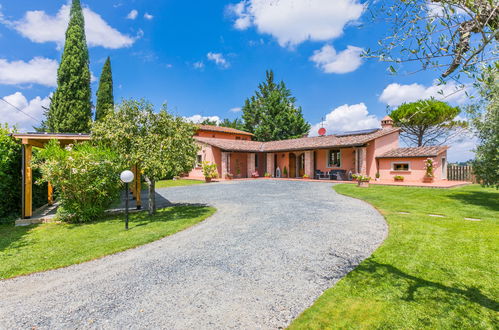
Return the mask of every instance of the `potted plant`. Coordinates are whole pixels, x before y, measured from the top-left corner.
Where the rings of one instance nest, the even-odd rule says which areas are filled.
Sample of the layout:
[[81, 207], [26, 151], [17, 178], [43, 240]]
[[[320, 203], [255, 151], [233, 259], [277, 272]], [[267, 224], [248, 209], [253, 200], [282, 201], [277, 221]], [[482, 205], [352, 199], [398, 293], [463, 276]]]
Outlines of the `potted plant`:
[[259, 173], [257, 171], [253, 171], [255, 172], [252, 172], [251, 176], [253, 177], [251, 178], [258, 178], [259, 177]]
[[402, 182], [404, 181], [404, 177], [400, 175], [396, 175], [398, 176], [394, 176], [394, 180], [397, 182]]
[[213, 178], [217, 178], [218, 176], [217, 167], [216, 163], [212, 163], [207, 161], [203, 161], [202, 164], [202, 171], [205, 178], [205, 180], [207, 183], [211, 182]]
[[427, 158], [424, 163], [425, 169], [425, 175], [423, 178], [423, 182], [428, 183], [432, 183], [434, 180], [434, 168], [436, 164], [433, 160], [432, 158]]
[[303, 177], [303, 179], [309, 179], [310, 178], [308, 174], [304, 174]]
[[287, 178], [288, 176], [287, 168], [288, 167], [284, 166], [283, 171], [283, 177]]
[[371, 179], [372, 178], [368, 176], [364, 176], [360, 174], [354, 174], [353, 173], [352, 178], [357, 181], [357, 186], [366, 188], [369, 187], [369, 182]]
[[380, 174], [378, 171], [375, 175], [375, 181], [379, 181], [380, 179]]
[[271, 176], [270, 173], [266, 172], [264, 173], [264, 177], [268, 179], [272, 177]]
[[224, 177], [228, 180], [232, 180], [233, 178], [233, 174], [229, 172], [225, 174], [227, 175]]

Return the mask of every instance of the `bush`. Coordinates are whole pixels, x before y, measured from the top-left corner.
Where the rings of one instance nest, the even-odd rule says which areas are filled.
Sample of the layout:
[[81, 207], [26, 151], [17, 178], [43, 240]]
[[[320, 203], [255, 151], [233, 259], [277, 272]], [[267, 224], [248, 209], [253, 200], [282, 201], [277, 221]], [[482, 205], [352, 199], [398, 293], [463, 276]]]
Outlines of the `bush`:
[[202, 171], [205, 178], [217, 178], [218, 176], [217, 167], [216, 163], [211, 163], [207, 161], [203, 161], [202, 164]]
[[60, 204], [58, 211], [58, 216], [61, 220], [71, 222], [87, 222], [96, 220], [118, 195], [121, 185], [119, 177], [121, 168], [120, 168], [117, 155], [109, 149], [93, 146], [87, 142], [61, 148], [56, 140], [52, 140], [47, 145], [45, 149], [40, 152], [40, 157], [44, 159], [37, 164], [43, 175], [42, 181], [51, 182], [57, 191]]
[[[21, 144], [17, 142], [9, 135], [15, 132], [15, 129], [11, 129], [6, 125], [0, 127], [0, 193], [2, 196], [2, 201], [0, 204], [0, 223], [10, 222], [16, 217], [20, 216], [22, 199], [22, 149]], [[47, 201], [47, 184], [33, 186], [33, 209], [44, 205]], [[39, 179], [40, 175], [39, 171], [34, 170], [32, 173], [34, 180]], [[36, 155], [36, 150], [33, 151]]]

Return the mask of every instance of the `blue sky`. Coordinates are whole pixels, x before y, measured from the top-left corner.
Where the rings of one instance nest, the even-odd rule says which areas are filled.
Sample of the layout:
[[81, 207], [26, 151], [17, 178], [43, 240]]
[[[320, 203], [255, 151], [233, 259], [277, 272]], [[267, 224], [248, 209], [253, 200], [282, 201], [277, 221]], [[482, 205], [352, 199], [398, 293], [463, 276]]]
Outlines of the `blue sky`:
[[[437, 72], [389, 75], [386, 64], [360, 58], [360, 50], [375, 47], [377, 40], [387, 32], [383, 24], [371, 22], [357, 0], [283, 0], [276, 2], [259, 0], [235, 1], [184, 1], [120, 0], [108, 1], [82, 0], [84, 6], [92, 72], [96, 80], [92, 83], [93, 95], [97, 88], [97, 80], [106, 57], [111, 56], [116, 100], [123, 98], [146, 98], [158, 107], [165, 101], [175, 114], [191, 118], [207, 117], [234, 118], [242, 114], [237, 111], [265, 77], [265, 70], [273, 69], [278, 80], [283, 80], [292, 91], [306, 118], [313, 126], [312, 133], [316, 131], [322, 117], [326, 117], [328, 132], [361, 129], [376, 126], [387, 111], [387, 107], [424, 97], [439, 96], [440, 87], [432, 86]], [[24, 1], [0, 0], [0, 96], [24, 111], [29, 117], [4, 104], [0, 104], [1, 119], [26, 131], [42, 117], [42, 106], [48, 106], [48, 97], [55, 87], [55, 74], [60, 56], [68, 10], [67, 1]], [[454, 144], [449, 156], [451, 161], [466, 160], [472, 157], [473, 141]], [[464, 94], [458, 92], [445, 100], [458, 105], [465, 103]], [[451, 93], [452, 85], [443, 92]]]

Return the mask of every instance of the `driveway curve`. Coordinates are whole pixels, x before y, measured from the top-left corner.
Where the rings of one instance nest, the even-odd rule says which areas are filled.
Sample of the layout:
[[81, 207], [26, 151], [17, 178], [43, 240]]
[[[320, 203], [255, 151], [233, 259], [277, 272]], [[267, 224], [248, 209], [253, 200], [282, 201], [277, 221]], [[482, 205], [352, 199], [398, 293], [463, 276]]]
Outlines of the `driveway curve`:
[[174, 235], [143, 246], [97, 260], [56, 270], [0, 281], [0, 328], [164, 328], [175, 329], [198, 328], [272, 328], [285, 327], [326, 290], [373, 252], [386, 236], [387, 227], [383, 218], [374, 208], [360, 201], [336, 194], [329, 183], [260, 179], [161, 189], [157, 191], [163, 198], [172, 203], [206, 203], [217, 208], [218, 212], [204, 222]]

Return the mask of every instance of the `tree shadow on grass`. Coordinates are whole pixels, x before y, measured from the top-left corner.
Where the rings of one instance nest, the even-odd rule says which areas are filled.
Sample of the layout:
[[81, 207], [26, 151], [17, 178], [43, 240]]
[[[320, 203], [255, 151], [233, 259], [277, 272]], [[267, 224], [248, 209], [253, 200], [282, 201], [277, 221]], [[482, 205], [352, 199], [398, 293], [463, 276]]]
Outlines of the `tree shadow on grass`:
[[[356, 272], [360, 272], [359, 276], [365, 276], [361, 273], [369, 273], [374, 278], [376, 282], [385, 282], [387, 281], [392, 282], [391, 286], [401, 287], [405, 284], [409, 286], [402, 299], [406, 301], [417, 301], [415, 295], [419, 289], [424, 288], [434, 289], [432, 296], [425, 296], [426, 299], [434, 297], [441, 293], [457, 295], [469, 301], [480, 305], [495, 312], [499, 312], [499, 302], [481, 293], [480, 289], [473, 287], [467, 287], [463, 289], [447, 286], [443, 284], [423, 279], [409, 274], [391, 265], [379, 263], [372, 259], [368, 259], [356, 268]], [[445, 302], [452, 305], [453, 301], [446, 298]]]
[[499, 194], [495, 192], [481, 191], [469, 191], [467, 192], [461, 192], [449, 195], [449, 197], [460, 201], [465, 204], [471, 204], [483, 207], [493, 211], [499, 212]]
[[0, 227], [0, 251], [3, 251], [8, 248], [20, 248], [31, 243], [24, 238], [31, 230], [38, 225], [22, 226], [17, 227], [12, 224], [2, 224]]

